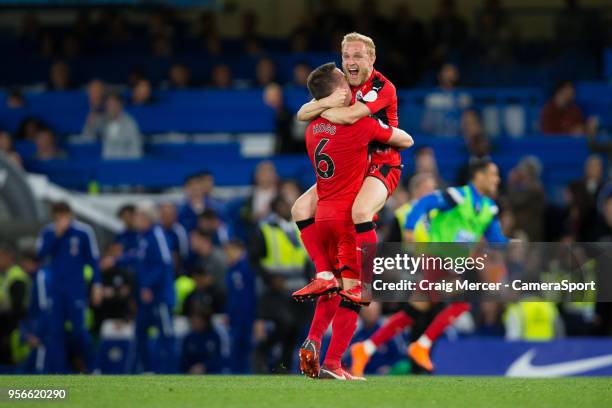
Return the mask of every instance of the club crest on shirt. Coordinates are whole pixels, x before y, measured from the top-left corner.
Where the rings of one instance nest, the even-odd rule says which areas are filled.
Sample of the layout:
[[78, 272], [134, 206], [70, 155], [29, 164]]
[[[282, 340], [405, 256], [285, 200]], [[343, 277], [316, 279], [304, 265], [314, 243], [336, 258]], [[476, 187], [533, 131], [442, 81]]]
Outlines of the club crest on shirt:
[[370, 90], [362, 99], [366, 102], [373, 102], [377, 99], [378, 95], [378, 93], [373, 89], [374, 90]]

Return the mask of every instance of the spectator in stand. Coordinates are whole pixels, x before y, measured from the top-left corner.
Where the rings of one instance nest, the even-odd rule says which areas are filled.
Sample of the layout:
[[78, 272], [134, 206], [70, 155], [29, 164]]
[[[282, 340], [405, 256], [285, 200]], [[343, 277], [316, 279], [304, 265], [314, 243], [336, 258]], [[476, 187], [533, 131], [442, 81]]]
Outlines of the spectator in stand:
[[178, 275], [183, 271], [183, 265], [188, 258], [189, 254], [189, 244], [188, 235], [185, 229], [178, 221], [176, 206], [170, 202], [166, 202], [159, 205], [160, 223], [165, 235], [173, 260], [175, 273]]
[[307, 78], [312, 70], [311, 66], [306, 62], [298, 62], [293, 69], [293, 79], [290, 85], [297, 88], [301, 88], [306, 89]]
[[50, 129], [45, 127], [41, 129], [37, 132], [34, 140], [36, 148], [35, 158], [38, 160], [53, 160], [64, 159], [68, 156], [61, 150], [57, 148], [55, 137], [54, 133]]
[[82, 133], [83, 137], [88, 138], [96, 138], [102, 136], [94, 133], [102, 128], [105, 118], [105, 109], [106, 85], [100, 79], [93, 79], [88, 85], [86, 90], [89, 104], [89, 112]]
[[556, 86], [552, 97], [545, 105], [542, 110], [540, 118], [540, 126], [542, 133], [547, 134], [580, 135], [584, 135], [587, 131], [586, 120], [582, 111], [575, 101], [575, 89], [572, 81], [562, 81]]
[[225, 283], [224, 275], [226, 270], [227, 264], [224, 254], [221, 249], [214, 246], [211, 235], [197, 230], [193, 230], [190, 235], [191, 255], [188, 264], [188, 271], [193, 272], [198, 269], [202, 269], [206, 271], [216, 289], [222, 291]]
[[11, 349], [11, 334], [18, 326], [20, 320], [24, 318], [28, 309], [28, 299], [30, 283], [30, 278], [16, 262], [16, 251], [12, 246], [5, 243], [0, 243], [0, 350], [0, 364], [7, 365], [11, 365], [14, 363], [11, 358], [12, 354]]
[[106, 118], [102, 130], [102, 157], [105, 159], [140, 159], [143, 155], [143, 142], [138, 125], [132, 117], [123, 108], [123, 99], [117, 94], [110, 94], [106, 101]]
[[456, 66], [450, 63], [445, 63], [441, 68], [438, 75], [439, 87], [438, 91], [426, 95], [424, 103], [425, 107], [425, 111], [422, 126], [423, 130], [434, 135], [443, 136], [456, 136], [460, 130], [460, 122], [462, 111], [470, 107], [471, 103], [471, 97], [467, 94], [462, 92], [458, 92], [456, 88], [460, 78], [459, 71]]
[[539, 242], [543, 240], [544, 217], [544, 213], [546, 206], [546, 199], [544, 189], [540, 178], [541, 174], [541, 164], [537, 158], [533, 156], [526, 156], [511, 170], [508, 176], [507, 189], [507, 197], [511, 210], [515, 217], [515, 225], [518, 230], [524, 231], [527, 235], [530, 241]]
[[136, 65], [131, 68], [128, 74], [127, 80], [126, 80], [128, 87], [133, 88], [139, 80], [143, 79], [147, 79], [147, 75], [145, 69], [141, 66]]
[[390, 226], [387, 229], [385, 241], [394, 242], [400, 242], [404, 241], [404, 235], [406, 219], [416, 201], [425, 196], [434, 192], [437, 186], [435, 177], [430, 173], [416, 173], [410, 180], [409, 184], [408, 193], [409, 199], [402, 205], [396, 208], [393, 219]]
[[25, 99], [22, 92], [18, 88], [13, 88], [9, 90], [6, 99], [6, 107], [12, 109], [19, 109], [25, 107], [26, 103]]
[[213, 67], [211, 75], [211, 87], [219, 89], [227, 89], [232, 88], [233, 84], [232, 74], [230, 69], [227, 64], [218, 64]]
[[218, 213], [222, 208], [222, 204], [211, 196], [215, 185], [214, 176], [209, 171], [204, 171], [187, 177], [184, 183], [184, 199], [179, 208], [178, 220], [185, 228], [189, 232], [197, 228], [198, 218], [206, 209], [212, 209]]
[[229, 227], [224, 223], [213, 209], [207, 208], [198, 216], [197, 229], [200, 231], [211, 235], [213, 239], [213, 244], [216, 246], [222, 246], [230, 240], [231, 234]]
[[17, 140], [23, 140], [34, 141], [38, 132], [42, 129], [47, 127], [45, 123], [39, 119], [35, 117], [25, 117], [21, 122], [18, 127], [15, 135]]
[[464, 19], [458, 15], [455, 0], [439, 0], [438, 5], [438, 10], [431, 23], [431, 29], [434, 61], [442, 61], [450, 57], [453, 52], [461, 51], [461, 50], [467, 39], [468, 32], [467, 25]]
[[212, 312], [208, 309], [203, 307], [201, 308], [194, 308], [188, 316], [190, 324], [190, 330], [184, 339], [181, 348], [182, 354], [180, 360], [180, 372], [190, 374], [221, 374], [223, 366], [223, 344], [222, 339], [218, 331], [214, 326], [211, 318]]
[[285, 153], [305, 152], [305, 146], [302, 128], [302, 137], [299, 137], [294, 131], [296, 122], [295, 115], [289, 112], [284, 102], [283, 89], [277, 84], [273, 83], [266, 86], [263, 93], [263, 102], [275, 112], [276, 126], [275, 152], [280, 154]]
[[587, 242], [594, 240], [593, 232], [595, 231], [597, 223], [597, 198], [604, 184], [604, 178], [603, 163], [600, 157], [596, 155], [590, 155], [586, 161], [584, 167], [584, 174], [582, 179], [572, 182], [568, 187], [570, 195], [570, 205], [569, 216], [572, 221], [572, 229], [579, 241]]
[[131, 96], [131, 101], [132, 105], [140, 106], [149, 105], [155, 101], [152, 93], [152, 89], [151, 82], [147, 79], [142, 79], [138, 80], [132, 89]]
[[303, 192], [301, 187], [297, 181], [292, 179], [284, 179], [279, 184], [279, 194], [286, 202], [293, 203], [296, 201]]
[[233, 374], [245, 374], [250, 372], [250, 356], [252, 348], [253, 326], [256, 315], [256, 292], [255, 275], [250, 266], [244, 245], [241, 241], [232, 240], [224, 245], [225, 254], [228, 261], [228, 267], [225, 277], [225, 284], [227, 296], [225, 306], [225, 311], [228, 317], [231, 339], [231, 354], [230, 367]]
[[223, 294], [219, 289], [218, 283], [212, 275], [202, 266], [197, 266], [192, 269], [191, 273], [195, 286], [194, 290], [186, 297], [183, 306], [183, 314], [189, 317], [196, 311], [204, 309], [213, 314], [222, 313], [224, 304]]
[[13, 143], [11, 135], [5, 131], [0, 131], [0, 155], [3, 154], [12, 162], [18, 167], [22, 167], [23, 162], [21, 156], [13, 148]]
[[71, 89], [73, 86], [70, 76], [70, 68], [66, 62], [62, 61], [56, 61], [50, 66], [49, 81], [47, 86], [47, 90], [52, 91], [63, 91]]
[[168, 80], [166, 86], [168, 89], [172, 89], [177, 90], [190, 88], [191, 84], [191, 73], [188, 67], [181, 63], [174, 63], [170, 68], [168, 74]]
[[270, 204], [274, 198], [278, 193], [278, 185], [279, 179], [274, 164], [270, 161], [262, 161], [256, 166], [254, 177], [254, 187], [252, 193], [246, 200], [240, 211], [240, 215], [243, 221], [247, 225], [252, 226], [260, 220], [266, 217], [270, 212]]
[[258, 60], [256, 67], [255, 77], [256, 81], [256, 86], [264, 88], [265, 87], [276, 82], [277, 73], [276, 70], [276, 66], [274, 62], [271, 58], [267, 57], [263, 57]]
[[469, 158], [467, 162], [459, 169], [456, 181], [457, 185], [466, 185], [469, 181], [469, 161], [473, 158], [480, 159], [490, 154], [490, 144], [489, 139], [484, 132], [484, 129], [479, 116], [475, 110], [465, 110], [462, 116], [461, 127], [463, 137]]
[[405, 185], [408, 186], [411, 178], [419, 174], [428, 174], [434, 177], [437, 188], [442, 189], [446, 188], [447, 184], [440, 176], [434, 151], [431, 147], [427, 146], [416, 148], [414, 159], [415, 166], [414, 173], [405, 178]]

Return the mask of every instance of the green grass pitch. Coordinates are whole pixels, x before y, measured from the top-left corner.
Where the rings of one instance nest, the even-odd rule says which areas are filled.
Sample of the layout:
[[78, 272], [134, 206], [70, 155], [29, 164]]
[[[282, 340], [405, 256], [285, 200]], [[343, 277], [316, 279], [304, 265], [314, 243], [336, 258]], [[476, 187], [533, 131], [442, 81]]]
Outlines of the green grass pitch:
[[[367, 382], [353, 382], [312, 380], [297, 376], [0, 376], [0, 388], [3, 394], [0, 398], [0, 406], [23, 407], [106, 407], [117, 408], [140, 407], [152, 408], [157, 407], [263, 407], [267, 408], [294, 407], [338, 408], [347, 407], [355, 408], [404, 407], [424, 408], [431, 407], [467, 407], [472, 408], [521, 407], [588, 408], [612, 406], [612, 378], [515, 379], [498, 377], [464, 377], [404, 376], [370, 377]], [[31, 389], [64, 388], [69, 391], [66, 401], [9, 401], [6, 396], [7, 388]]]

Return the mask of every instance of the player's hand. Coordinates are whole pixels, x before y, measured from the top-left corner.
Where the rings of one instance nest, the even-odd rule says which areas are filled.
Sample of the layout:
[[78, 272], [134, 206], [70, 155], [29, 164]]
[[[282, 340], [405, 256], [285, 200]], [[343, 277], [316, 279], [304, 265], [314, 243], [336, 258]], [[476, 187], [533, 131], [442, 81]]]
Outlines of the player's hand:
[[345, 89], [338, 89], [330, 95], [326, 97], [321, 99], [321, 102], [324, 107], [329, 108], [341, 107], [345, 105], [345, 101], [347, 97], [348, 91]]
[[142, 302], [146, 304], [148, 304], [152, 302], [153, 300], [153, 294], [150, 288], [142, 288], [140, 293]]
[[414, 231], [412, 230], [406, 230], [404, 233], [404, 235], [406, 242], [414, 242]]
[[94, 284], [92, 288], [91, 298], [91, 302], [94, 307], [95, 307], [99, 306], [102, 302], [103, 298], [103, 288], [101, 284]]
[[54, 224], [55, 228], [55, 233], [57, 237], [59, 237], [63, 235], [68, 229], [72, 220], [70, 215], [67, 215], [63, 214], [58, 216], [55, 220]]

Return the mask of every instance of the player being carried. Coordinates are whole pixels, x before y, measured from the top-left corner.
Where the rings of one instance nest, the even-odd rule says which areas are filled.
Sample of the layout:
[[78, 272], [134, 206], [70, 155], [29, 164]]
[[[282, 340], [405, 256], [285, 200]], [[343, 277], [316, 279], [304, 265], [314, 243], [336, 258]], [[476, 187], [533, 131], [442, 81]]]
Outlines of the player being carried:
[[[339, 125], [321, 117], [311, 121], [306, 130], [306, 142], [308, 153], [316, 173], [316, 192], [318, 199], [314, 223], [322, 250], [318, 263], [336, 281], [335, 271], [340, 274], [345, 293], [359, 284], [361, 266], [357, 258], [356, 230], [351, 215], [353, 204], [361, 188], [368, 166], [368, 144], [374, 141], [391, 144], [397, 148], [407, 148], [413, 144], [412, 138], [402, 130], [391, 127], [374, 118], [364, 117], [352, 125]], [[356, 328], [360, 304], [344, 298], [333, 292], [319, 298], [308, 337], [300, 350], [300, 367], [303, 373], [313, 378], [356, 379], [343, 369], [340, 364], [341, 356], [347, 349]], [[349, 106], [351, 99], [348, 84], [343, 73], [332, 62], [319, 67], [310, 74], [307, 85], [312, 96], [318, 100], [328, 96], [334, 91], [345, 90], [344, 106]], [[333, 319], [332, 336], [323, 366], [319, 370], [319, 351], [321, 338]]]
[[[392, 83], [374, 68], [376, 58], [374, 41], [367, 36], [357, 33], [350, 33], [344, 36], [342, 43], [342, 67], [351, 89], [338, 89], [330, 96], [312, 101], [302, 106], [297, 114], [298, 119], [305, 121], [312, 120], [320, 116], [333, 124], [342, 125], [350, 125], [365, 117], [372, 116], [389, 126], [398, 127], [396, 88]], [[350, 215], [355, 226], [357, 247], [362, 248], [374, 248], [377, 240], [373, 219], [397, 186], [401, 176], [401, 158], [397, 149], [382, 142], [372, 142], [369, 147], [371, 157], [366, 176], [350, 210]], [[331, 270], [327, 269], [325, 259], [325, 252], [314, 224], [314, 217], [318, 199], [316, 190], [314, 185], [297, 200], [292, 209], [292, 215], [300, 230], [302, 241], [314, 264], [317, 274], [315, 279], [304, 288], [294, 293], [295, 298], [310, 298], [339, 290], [339, 285]], [[362, 286], [360, 282], [351, 289], [345, 288], [339, 293], [344, 297], [359, 304], [362, 299]], [[367, 260], [376, 254], [364, 253], [369, 258], [362, 262], [360, 257], [357, 264], [369, 264]], [[344, 106], [344, 100], [348, 94], [351, 98], [352, 106]]]

